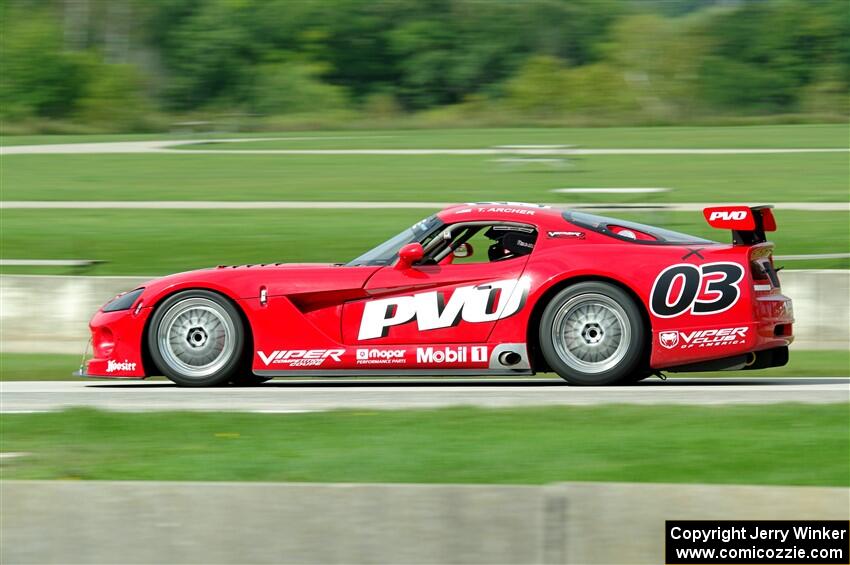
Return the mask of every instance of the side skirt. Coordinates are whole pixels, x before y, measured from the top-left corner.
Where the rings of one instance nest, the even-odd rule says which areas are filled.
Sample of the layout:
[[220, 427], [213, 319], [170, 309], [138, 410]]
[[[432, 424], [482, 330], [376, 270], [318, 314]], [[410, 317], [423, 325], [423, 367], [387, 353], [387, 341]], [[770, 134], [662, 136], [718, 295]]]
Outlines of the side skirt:
[[299, 377], [311, 376], [318, 377], [342, 377], [375, 376], [400, 377], [411, 376], [530, 376], [535, 374], [529, 369], [508, 370], [504, 369], [489, 370], [483, 369], [446, 369], [442, 370], [424, 369], [392, 370], [355, 370], [340, 369], [338, 370], [253, 370], [254, 374], [265, 377], [284, 377], [288, 376]]
[[667, 372], [694, 372], [736, 370], [756, 370], [787, 365], [789, 357], [788, 346], [775, 348], [724, 358], [665, 368], [660, 369]]

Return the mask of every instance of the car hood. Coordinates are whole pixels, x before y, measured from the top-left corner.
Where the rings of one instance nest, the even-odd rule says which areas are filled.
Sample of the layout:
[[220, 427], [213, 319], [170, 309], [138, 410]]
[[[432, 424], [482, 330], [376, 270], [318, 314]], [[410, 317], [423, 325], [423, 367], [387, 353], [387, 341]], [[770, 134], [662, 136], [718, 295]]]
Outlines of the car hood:
[[270, 295], [284, 295], [356, 289], [362, 289], [369, 277], [382, 267], [371, 266], [351, 267], [342, 265], [313, 263], [299, 263], [297, 264], [267, 264], [222, 266], [179, 273], [151, 280], [142, 285], [146, 288], [143, 297], [146, 305], [151, 305], [165, 295], [182, 290], [198, 288], [216, 291], [236, 299], [245, 299], [258, 297], [261, 288], [266, 288]]

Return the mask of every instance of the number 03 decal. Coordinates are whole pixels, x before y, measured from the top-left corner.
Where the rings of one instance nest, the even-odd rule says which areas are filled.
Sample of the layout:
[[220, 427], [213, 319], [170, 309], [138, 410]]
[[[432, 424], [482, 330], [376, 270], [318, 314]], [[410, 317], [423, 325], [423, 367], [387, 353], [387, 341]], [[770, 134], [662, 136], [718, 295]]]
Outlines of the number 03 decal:
[[678, 316], [686, 312], [696, 315], [705, 315], [723, 312], [736, 304], [740, 296], [739, 282], [743, 279], [744, 271], [740, 264], [728, 262], [716, 262], [697, 266], [684, 263], [671, 266], [663, 270], [655, 280], [651, 293], [650, 305], [652, 313], [656, 316], [666, 318]]

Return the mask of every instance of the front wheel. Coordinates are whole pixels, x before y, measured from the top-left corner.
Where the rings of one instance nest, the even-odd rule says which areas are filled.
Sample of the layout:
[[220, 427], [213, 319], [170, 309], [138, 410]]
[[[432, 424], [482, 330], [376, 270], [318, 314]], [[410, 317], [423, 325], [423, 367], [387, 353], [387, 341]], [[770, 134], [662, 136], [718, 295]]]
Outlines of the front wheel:
[[148, 335], [148, 344], [152, 359], [165, 376], [181, 386], [215, 386], [225, 383], [238, 374], [245, 342], [244, 331], [238, 311], [227, 299], [217, 293], [201, 290], [190, 290], [177, 293], [166, 300], [156, 309], [150, 323]]
[[609, 385], [628, 381], [639, 369], [646, 332], [640, 311], [630, 296], [616, 285], [600, 282], [582, 282], [569, 287], [560, 292], [549, 302], [543, 313], [539, 330], [540, 347], [546, 361], [564, 380], [575, 385]]

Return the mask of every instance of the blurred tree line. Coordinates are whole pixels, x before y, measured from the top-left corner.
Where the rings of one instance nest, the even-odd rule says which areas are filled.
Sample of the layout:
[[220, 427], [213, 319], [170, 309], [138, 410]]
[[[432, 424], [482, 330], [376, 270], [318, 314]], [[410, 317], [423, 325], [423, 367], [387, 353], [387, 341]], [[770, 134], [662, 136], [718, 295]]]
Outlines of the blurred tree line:
[[672, 123], [725, 117], [778, 115], [839, 119], [846, 116], [850, 91], [850, 2], [837, 0], [395, 0], [0, 0], [0, 116], [5, 125], [59, 121], [95, 129], [128, 131], [157, 128], [178, 116], [238, 115], [268, 119], [283, 116], [311, 117], [318, 124], [333, 120], [398, 120], [413, 114], [433, 123]]

